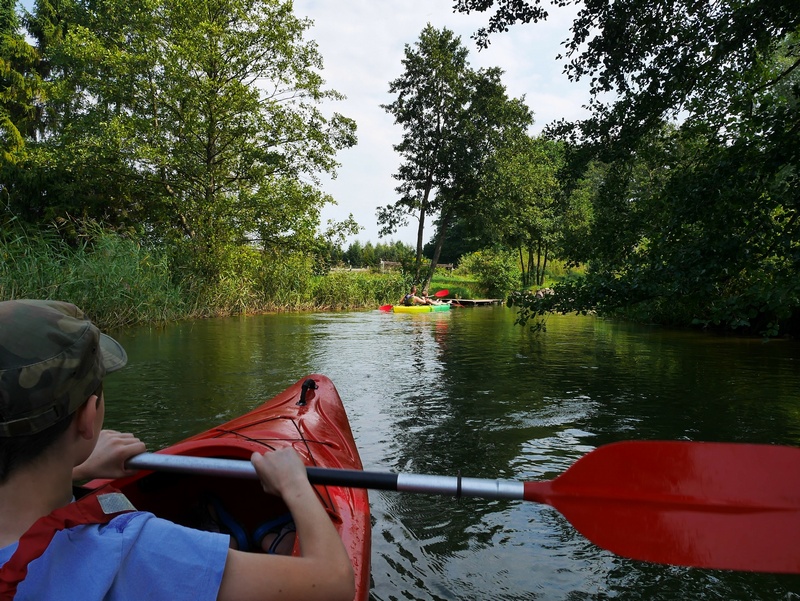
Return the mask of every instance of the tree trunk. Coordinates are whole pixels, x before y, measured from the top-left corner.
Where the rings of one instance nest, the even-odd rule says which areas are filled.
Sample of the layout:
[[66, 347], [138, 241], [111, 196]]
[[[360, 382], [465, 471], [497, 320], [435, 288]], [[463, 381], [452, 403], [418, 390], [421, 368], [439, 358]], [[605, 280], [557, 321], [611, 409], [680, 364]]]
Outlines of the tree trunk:
[[542, 268], [541, 281], [542, 286], [544, 283], [544, 277], [547, 264], [548, 260], [549, 249], [546, 243], [545, 245], [544, 256]]
[[522, 245], [518, 246], [518, 251], [520, 264], [522, 279], [522, 286], [523, 288], [527, 287], [527, 277], [525, 265]]
[[424, 204], [420, 209], [420, 213], [417, 237], [417, 245], [415, 267], [414, 283], [418, 281], [420, 276], [422, 251], [423, 244], [422, 243], [424, 231], [425, 214], [426, 210]]
[[536, 263], [536, 282], [535, 280], [536, 285], [541, 285], [541, 261], [542, 257], [541, 248], [541, 240], [537, 244], [536, 256], [537, 254]]
[[529, 244], [527, 247], [528, 253], [528, 272], [526, 282], [526, 287], [535, 283], [534, 264], [534, 251], [532, 245]]
[[427, 209], [429, 205], [429, 198], [433, 183], [433, 179], [430, 173], [426, 180], [422, 201], [421, 200], [419, 223], [418, 227], [416, 256], [414, 282], [418, 282], [420, 277], [421, 269], [421, 263], [423, 247], [423, 241], [425, 220]]
[[433, 276], [442, 249], [450, 219], [449, 215], [442, 215], [439, 227], [439, 235], [437, 239], [433, 257], [427, 277], [422, 287], [422, 291], [427, 291]]

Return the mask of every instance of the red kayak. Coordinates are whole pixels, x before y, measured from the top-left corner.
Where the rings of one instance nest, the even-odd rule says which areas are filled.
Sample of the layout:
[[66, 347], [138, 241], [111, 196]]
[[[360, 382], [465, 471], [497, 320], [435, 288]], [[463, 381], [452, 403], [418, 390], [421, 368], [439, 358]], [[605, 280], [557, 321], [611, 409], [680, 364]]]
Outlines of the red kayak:
[[[163, 454], [248, 460], [253, 452], [292, 446], [308, 466], [362, 470], [362, 465], [341, 399], [333, 383], [326, 376], [310, 375], [247, 414], [178, 443], [158, 452]], [[213, 495], [249, 534], [261, 525], [286, 514], [287, 508], [280, 499], [265, 495], [258, 481], [218, 476], [156, 472], [142, 470], [134, 476], [113, 481], [138, 510], [146, 511], [178, 523], [195, 526], [201, 498]], [[317, 485], [315, 491], [326, 508], [348, 552], [355, 572], [357, 600], [367, 600], [369, 592], [371, 529], [368, 495], [364, 489]], [[96, 480], [87, 484], [91, 488], [108, 482]], [[293, 555], [299, 555], [299, 541], [295, 541]]]

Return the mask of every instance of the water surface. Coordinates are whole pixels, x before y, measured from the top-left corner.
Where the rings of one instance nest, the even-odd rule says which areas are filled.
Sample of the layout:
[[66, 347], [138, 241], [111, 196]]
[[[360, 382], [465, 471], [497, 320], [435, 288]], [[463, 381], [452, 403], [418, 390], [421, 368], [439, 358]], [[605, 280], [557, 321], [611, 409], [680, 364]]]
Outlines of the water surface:
[[[796, 342], [733, 338], [657, 329], [576, 316], [548, 318], [546, 332], [534, 335], [514, 324], [514, 310], [496, 307], [453, 310], [449, 313], [400, 315], [376, 311], [312, 314], [284, 314], [199, 321], [113, 333], [129, 351], [129, 367], [107, 379], [107, 424], [138, 433], [154, 450], [243, 413], [308, 374], [321, 372], [332, 379], [340, 392], [366, 469], [528, 480], [555, 477], [585, 453], [602, 444], [623, 440], [684, 440], [800, 444], [800, 345]], [[800, 599], [800, 578], [659, 566], [620, 558], [589, 543], [555, 510], [531, 503], [438, 497], [370, 491], [373, 518], [372, 597], [376, 600], [534, 599], [575, 601], [585, 599], [660, 600], [706, 599], [745, 600]]]

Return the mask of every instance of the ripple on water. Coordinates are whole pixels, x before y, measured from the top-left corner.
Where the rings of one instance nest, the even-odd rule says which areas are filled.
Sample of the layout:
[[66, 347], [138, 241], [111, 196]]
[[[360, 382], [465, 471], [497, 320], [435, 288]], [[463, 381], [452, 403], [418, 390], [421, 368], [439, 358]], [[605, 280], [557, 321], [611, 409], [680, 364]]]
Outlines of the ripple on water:
[[[620, 324], [589, 317], [549, 317], [547, 331], [537, 336], [513, 324], [515, 312], [498, 307], [419, 316], [401, 316], [373, 311], [326, 314], [285, 314], [174, 324], [161, 329], [136, 328], [116, 335], [129, 352], [129, 366], [108, 379], [108, 426], [142, 432], [153, 449], [240, 414], [309, 373], [323, 373], [333, 380], [343, 399], [365, 468], [381, 471], [405, 471], [525, 480], [554, 478], [596, 446], [623, 439], [699, 439], [800, 444], [799, 345], [787, 341], [767, 344]], [[440, 600], [649, 601], [718, 600], [743, 601], [800, 601], [800, 577], [721, 572], [652, 565], [616, 557], [586, 541], [555, 509], [527, 502], [464, 499], [370, 491], [373, 524], [372, 595], [373, 600]]]

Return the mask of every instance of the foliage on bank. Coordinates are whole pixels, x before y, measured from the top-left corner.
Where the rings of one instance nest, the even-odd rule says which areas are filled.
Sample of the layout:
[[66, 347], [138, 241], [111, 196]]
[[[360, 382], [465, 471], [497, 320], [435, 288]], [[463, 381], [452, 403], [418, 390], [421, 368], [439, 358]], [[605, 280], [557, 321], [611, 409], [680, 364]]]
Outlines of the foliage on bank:
[[134, 323], [161, 322], [177, 319], [192, 310], [180, 288], [173, 281], [169, 259], [164, 253], [152, 248], [148, 249], [129, 239], [105, 233], [98, 227], [91, 227], [83, 232], [77, 245], [68, 245], [56, 229], [33, 231], [17, 226], [0, 229], [0, 299], [27, 298], [50, 298], [73, 302], [108, 328]]
[[474, 252], [462, 258], [457, 268], [460, 273], [472, 273], [482, 293], [489, 298], [505, 298], [509, 291], [518, 289], [521, 281], [519, 268], [512, 252], [504, 251], [483, 250]]
[[[800, 129], [800, 14], [793, 0], [756, 0], [740, 3], [681, 0], [633, 1], [589, 5], [575, 17], [565, 47], [565, 72], [574, 80], [585, 79], [590, 87], [589, 117], [578, 121], [553, 123], [544, 132], [567, 143], [567, 161], [560, 177], [562, 191], [585, 189], [589, 202], [586, 223], [567, 233], [561, 258], [587, 265], [587, 278], [556, 286], [554, 296], [517, 295], [512, 301], [521, 308], [520, 321], [548, 310], [589, 311], [636, 317], [650, 322], [708, 327], [772, 336], [800, 331], [800, 211], [798, 207], [800, 160], [797, 142]], [[498, 3], [462, 0], [457, 11], [489, 11], [488, 26], [476, 35], [482, 45], [517, 21], [534, 23], [548, 17], [543, 3], [521, 0]]]
[[162, 323], [181, 319], [292, 310], [325, 310], [369, 308], [396, 301], [406, 290], [407, 281], [402, 273], [331, 272], [327, 275], [315, 275], [313, 257], [294, 252], [266, 253], [251, 248], [237, 249], [227, 256], [216, 279], [202, 279], [162, 248], [148, 246], [93, 225], [82, 229], [78, 244], [68, 244], [56, 229], [32, 230], [17, 226], [0, 229], [0, 298], [51, 298], [70, 301], [80, 307], [105, 329], [144, 323]]
[[[322, 59], [315, 43], [305, 36], [311, 22], [295, 15], [290, 1], [276, 0], [234, 1], [195, 4], [171, 0], [111, 0], [99, 3], [62, 0], [56, 9], [49, 0], [40, 0], [21, 19], [8, 1], [0, 14], [0, 151], [0, 219], [42, 226], [63, 222], [62, 236], [74, 245], [77, 232], [68, 231], [72, 219], [92, 219], [147, 247], [162, 247], [184, 270], [196, 297], [211, 296], [210, 306], [245, 306], [252, 289], [258, 294], [263, 277], [243, 285], [230, 275], [251, 264], [255, 250], [283, 258], [276, 265], [295, 262], [284, 257], [312, 254], [322, 241], [354, 233], [352, 218], [320, 234], [320, 210], [332, 200], [318, 186], [320, 175], [335, 175], [337, 151], [355, 145], [355, 122], [337, 113], [323, 113], [322, 103], [342, 98], [321, 79]], [[277, 263], [267, 263], [258, 269], [269, 272]], [[273, 274], [291, 282], [291, 273]]]

